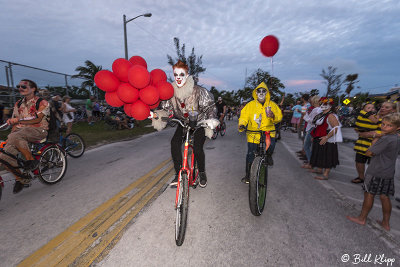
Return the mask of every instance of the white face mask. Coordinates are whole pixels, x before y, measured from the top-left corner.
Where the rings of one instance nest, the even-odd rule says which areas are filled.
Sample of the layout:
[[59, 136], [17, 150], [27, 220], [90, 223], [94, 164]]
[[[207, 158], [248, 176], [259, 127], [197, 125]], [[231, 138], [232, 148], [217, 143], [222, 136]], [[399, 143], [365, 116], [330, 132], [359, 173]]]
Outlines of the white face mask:
[[173, 70], [174, 74], [174, 78], [176, 82], [177, 87], [181, 87], [185, 84], [187, 79], [189, 75], [188, 74], [185, 70], [186, 69], [180, 68], [176, 68]]
[[330, 105], [326, 103], [325, 103], [320, 106], [320, 107], [322, 111], [325, 111], [331, 108], [331, 105]]
[[260, 102], [264, 102], [266, 97], [266, 90], [262, 90], [261, 92], [258, 92], [258, 89], [256, 92], [258, 101]]

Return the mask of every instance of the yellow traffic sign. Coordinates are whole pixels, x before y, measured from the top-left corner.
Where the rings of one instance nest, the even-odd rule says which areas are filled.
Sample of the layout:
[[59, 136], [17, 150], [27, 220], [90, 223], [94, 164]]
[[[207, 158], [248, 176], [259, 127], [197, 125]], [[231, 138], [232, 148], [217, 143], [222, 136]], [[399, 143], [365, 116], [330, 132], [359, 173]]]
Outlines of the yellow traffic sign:
[[350, 103], [351, 102], [348, 98], [344, 100], [343, 103], [346, 105]]

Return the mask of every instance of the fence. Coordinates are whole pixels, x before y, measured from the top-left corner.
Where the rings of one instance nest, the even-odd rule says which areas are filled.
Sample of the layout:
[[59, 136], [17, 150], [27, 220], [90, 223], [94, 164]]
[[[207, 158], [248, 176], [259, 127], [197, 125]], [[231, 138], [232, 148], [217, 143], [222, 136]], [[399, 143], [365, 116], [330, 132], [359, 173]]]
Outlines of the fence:
[[12, 107], [19, 96], [19, 92], [15, 88], [21, 79], [29, 79], [36, 82], [39, 88], [40, 89], [47, 90], [51, 95], [52, 89], [56, 87], [65, 90], [66, 95], [72, 86], [80, 86], [82, 80], [79, 78], [72, 78], [70, 74], [67, 74], [58, 72], [35, 67], [12, 62], [3, 60], [0, 60], [0, 103], [6, 107]]

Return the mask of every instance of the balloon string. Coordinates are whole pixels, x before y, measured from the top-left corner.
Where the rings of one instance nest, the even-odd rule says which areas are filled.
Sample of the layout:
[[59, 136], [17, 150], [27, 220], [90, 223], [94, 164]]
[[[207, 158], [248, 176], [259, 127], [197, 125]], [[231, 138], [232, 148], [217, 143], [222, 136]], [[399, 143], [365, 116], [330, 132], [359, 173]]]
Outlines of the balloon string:
[[274, 73], [273, 68], [273, 57], [271, 57], [271, 70], [272, 68], [271, 72], [271, 76], [275, 75], [272, 73]]

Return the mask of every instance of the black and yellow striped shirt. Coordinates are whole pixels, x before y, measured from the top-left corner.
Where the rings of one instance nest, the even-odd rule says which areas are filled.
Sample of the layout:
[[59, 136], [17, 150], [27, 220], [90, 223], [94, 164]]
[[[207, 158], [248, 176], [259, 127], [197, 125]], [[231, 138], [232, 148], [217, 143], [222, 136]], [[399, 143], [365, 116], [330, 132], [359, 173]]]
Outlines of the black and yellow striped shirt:
[[[356, 129], [360, 132], [378, 131], [376, 132], [380, 134], [380, 123], [382, 122], [376, 123], [372, 122], [368, 117], [372, 114], [368, 112], [368, 113], [363, 110], [362, 109], [357, 117], [357, 119], [355, 125], [355, 129]], [[354, 149], [357, 153], [364, 155], [365, 153], [371, 145], [373, 138], [367, 138], [359, 137], [355, 144]]]

